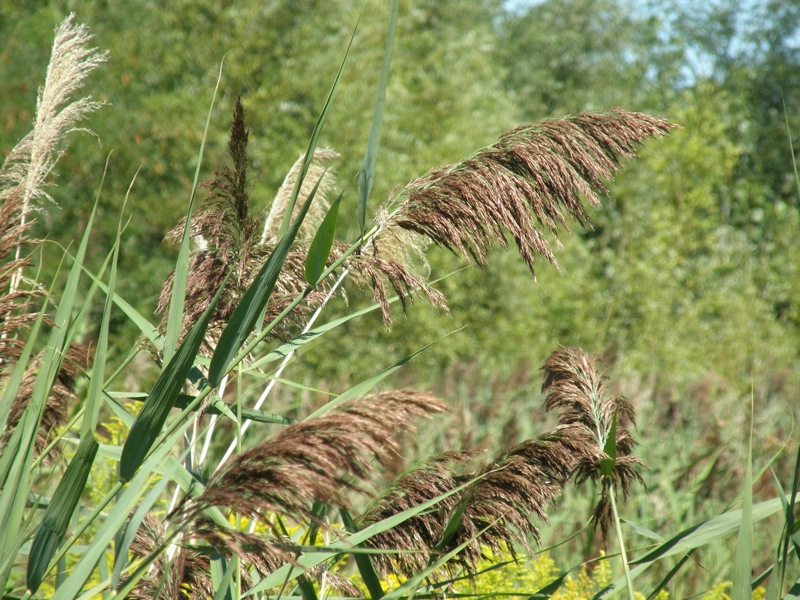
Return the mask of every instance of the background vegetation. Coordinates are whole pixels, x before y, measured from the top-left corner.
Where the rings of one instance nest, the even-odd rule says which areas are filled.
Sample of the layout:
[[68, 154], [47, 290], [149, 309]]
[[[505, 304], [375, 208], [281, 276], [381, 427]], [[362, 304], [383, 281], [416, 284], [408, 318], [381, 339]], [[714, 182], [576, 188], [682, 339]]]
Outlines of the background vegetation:
[[[779, 481], [793, 481], [800, 389], [800, 273], [795, 246], [800, 234], [800, 207], [792, 147], [800, 127], [800, 5], [773, 0], [750, 4], [721, 0], [700, 7], [675, 0], [553, 0], [528, 4], [481, 0], [401, 3], [373, 197], [381, 199], [433, 166], [457, 161], [520, 123], [616, 106], [666, 117], [683, 128], [649, 147], [615, 179], [602, 209], [590, 212], [595, 228], [566, 238], [558, 259], [562, 273], [542, 263], [536, 284], [515, 253], [495, 253], [488, 269], [462, 269], [463, 262], [435, 248], [427, 254], [434, 279], [458, 270], [437, 284], [449, 300], [450, 316], [420, 303], [387, 331], [376, 314], [348, 323], [301, 355], [290, 373], [308, 388], [283, 387], [275, 401], [293, 419], [311, 414], [326, 398], [316, 390], [342, 390], [448, 334], [394, 376], [394, 384], [432, 390], [457, 410], [420, 434], [420, 454], [447, 448], [497, 448], [536, 435], [551, 422], [540, 411], [541, 364], [556, 346], [576, 346], [603, 357], [617, 389], [636, 406], [648, 494], [633, 495], [626, 509], [629, 520], [652, 531], [673, 532], [728, 509], [740, 494], [748, 463], [748, 435], [752, 424], [756, 500], [775, 497], [772, 473], [762, 467], [782, 448], [772, 466]], [[40, 282], [55, 278], [65, 247], [81, 237], [101, 180], [105, 177], [86, 263], [96, 270], [115, 241], [122, 202], [135, 175], [119, 257], [118, 293], [144, 315], [153, 316], [163, 282], [174, 267], [177, 249], [162, 240], [185, 213], [206, 113], [221, 57], [227, 52], [219, 96], [211, 118], [201, 176], [205, 180], [226, 158], [231, 109], [241, 94], [251, 130], [249, 151], [253, 207], [266, 207], [306, 144], [361, 9], [361, 2], [130, 2], [124, 10], [110, 2], [83, 0], [79, 2], [3, 3], [0, 15], [0, 147], [7, 153], [30, 128], [56, 25], [72, 10], [91, 27], [95, 45], [109, 51], [107, 62], [88, 79], [86, 91], [109, 105], [93, 114], [88, 125], [96, 135], [73, 134], [56, 170], [58, 186], [48, 190], [59, 204], [39, 213], [33, 233], [43, 239]], [[336, 149], [342, 214], [356, 214], [357, 183], [380, 75], [389, 13], [382, 2], [367, 3], [320, 145]], [[592, 502], [568, 497], [543, 534], [544, 546], [581, 532], [549, 555], [563, 568], [593, 555], [598, 544], [583, 527]], [[678, 584], [673, 594], [700, 593], [729, 578], [730, 553], [719, 549], [693, 557], [702, 567]], [[119, 363], [140, 334], [125, 316], [112, 312], [109, 363]], [[159, 372], [143, 360], [128, 376], [127, 387], [147, 391]], [[88, 342], [98, 335], [103, 306], [96, 306], [81, 335]], [[331, 316], [348, 314], [363, 300], [353, 292], [349, 302], [330, 305]], [[767, 534], [754, 567], [762, 570], [773, 560]], [[339, 233], [351, 240], [358, 229], [343, 219]]]

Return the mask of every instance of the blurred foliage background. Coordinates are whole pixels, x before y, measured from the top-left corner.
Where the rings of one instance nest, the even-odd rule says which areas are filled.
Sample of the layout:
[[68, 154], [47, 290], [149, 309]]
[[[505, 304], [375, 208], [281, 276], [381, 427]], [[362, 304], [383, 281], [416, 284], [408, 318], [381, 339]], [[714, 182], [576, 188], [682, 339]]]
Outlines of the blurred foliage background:
[[[449, 333], [455, 332], [414, 359], [395, 383], [430, 387], [456, 407], [448, 433], [466, 445], [493, 446], [541, 431], [538, 366], [558, 344], [581, 347], [604, 358], [620, 390], [636, 402], [651, 492], [698, 474], [675, 521], [741, 481], [751, 395], [754, 399], [757, 444], [766, 457], [789, 439], [800, 402], [800, 270], [797, 253], [800, 230], [800, 204], [793, 171], [800, 122], [800, 4], [786, 0], [689, 2], [678, 0], [548, 0], [541, 2], [486, 0], [406, 0], [402, 4], [371, 209], [398, 187], [436, 166], [459, 160], [519, 124], [579, 111], [617, 107], [656, 114], [682, 124], [682, 130], [648, 148], [613, 183], [604, 207], [593, 212], [594, 231], [575, 230], [558, 256], [562, 273], [542, 263], [535, 283], [514, 253], [496, 252], [487, 271], [479, 272], [436, 248], [428, 253], [434, 279], [455, 271], [438, 284], [450, 300], [450, 317], [417, 305], [388, 332], [370, 318], [350, 324], [302, 356], [294, 376], [317, 388], [343, 389]], [[224, 159], [232, 105], [241, 93], [251, 131], [253, 197], [267, 207], [288, 169], [303, 151], [363, 4], [349, 0], [179, 0], [174, 2], [86, 0], [0, 3], [0, 148], [7, 152], [29, 128], [50, 50], [53, 29], [71, 10], [93, 30], [96, 46], [109, 50], [109, 60], [88, 82], [92, 95], [109, 103], [87, 123], [96, 135], [76, 134], [57, 168], [60, 184], [50, 191], [61, 207], [40, 215], [37, 232], [48, 239], [41, 266], [45, 273], [55, 273], [63, 246], [80, 235], [111, 155], [100, 198], [99, 235], [94, 242], [94, 261], [101, 261], [111, 244], [123, 199], [134, 178], [117, 291], [149, 316], [176, 254], [161, 239], [185, 212], [207, 109], [223, 54], [222, 96], [216, 105], [202, 171], [206, 179]], [[383, 1], [366, 3], [341, 88], [320, 144], [339, 151], [338, 176], [354, 231], [358, 173], [365, 149], [383, 53], [389, 10]], [[115, 333], [119, 349], [128, 348], [136, 332], [120, 318]]]

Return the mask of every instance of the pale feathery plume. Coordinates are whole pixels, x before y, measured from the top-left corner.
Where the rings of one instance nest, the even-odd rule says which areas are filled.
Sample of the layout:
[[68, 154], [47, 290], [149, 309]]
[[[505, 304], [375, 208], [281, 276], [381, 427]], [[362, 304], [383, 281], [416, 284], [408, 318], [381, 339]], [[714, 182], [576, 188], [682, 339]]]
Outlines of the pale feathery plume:
[[49, 175], [64, 151], [58, 149], [62, 139], [69, 133], [78, 130], [75, 125], [103, 104], [87, 96], [70, 102], [71, 96], [81, 89], [85, 80], [94, 69], [106, 59], [106, 53], [88, 46], [91, 36], [85, 25], [74, 25], [74, 14], [70, 14], [57, 28], [44, 85], [39, 89], [34, 127], [11, 151], [0, 169], [0, 280], [0, 287], [6, 291], [0, 299], [0, 364], [13, 360], [15, 332], [31, 320], [14, 314], [28, 310], [31, 293], [20, 292], [24, 267], [27, 263], [22, 250], [29, 241], [26, 234], [30, 226], [30, 213], [37, 209], [36, 201], [42, 198], [54, 201], [46, 190]]
[[70, 96], [82, 88], [85, 80], [96, 67], [106, 60], [107, 53], [88, 46], [92, 37], [85, 25], [74, 25], [74, 14], [70, 14], [56, 30], [53, 47], [44, 86], [39, 90], [34, 128], [10, 152], [0, 173], [0, 202], [19, 197], [23, 219], [32, 209], [32, 202], [41, 197], [54, 201], [46, 191], [47, 178], [63, 151], [59, 151], [59, 144], [66, 135], [79, 129], [74, 126], [105, 103], [86, 97], [70, 102]]
[[[312, 160], [301, 186], [293, 211], [292, 218], [294, 219], [316, 185], [319, 184], [310, 208], [298, 232], [298, 240], [308, 240], [312, 239], [330, 206], [327, 198], [332, 194], [336, 184], [334, 172], [330, 169], [330, 164], [340, 155], [332, 149], [316, 149]], [[261, 240], [261, 244], [275, 243], [305, 159], [304, 153], [297, 160], [287, 174], [272, 203], [265, 220]]]

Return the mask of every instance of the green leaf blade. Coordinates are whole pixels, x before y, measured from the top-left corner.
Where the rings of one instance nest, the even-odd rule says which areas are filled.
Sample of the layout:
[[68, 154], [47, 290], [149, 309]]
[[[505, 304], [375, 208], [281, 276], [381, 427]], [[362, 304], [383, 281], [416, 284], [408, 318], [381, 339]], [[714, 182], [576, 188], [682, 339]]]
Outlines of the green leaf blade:
[[305, 267], [305, 277], [308, 284], [312, 286], [318, 285], [320, 278], [326, 267], [327, 263], [333, 243], [338, 216], [338, 211], [342, 195], [341, 193], [331, 207], [321, 224], [312, 241], [307, 257]]
[[[377, 572], [368, 554], [354, 554], [354, 558], [359, 572], [370, 595], [371, 600], [378, 600], [384, 596], [384, 592]], [[355, 533], [359, 530], [352, 517], [348, 511], [342, 508], [340, 512], [344, 526], [349, 533]]]
[[34, 537], [27, 566], [27, 588], [32, 593], [37, 591], [48, 569], [49, 564], [59, 545], [63, 542], [69, 523], [84, 490], [99, 446], [92, 434], [82, 438], [75, 456], [69, 465], [53, 496], [42, 521]]
[[358, 216], [359, 228], [362, 237], [365, 231], [367, 202], [373, 185], [382, 125], [386, 93], [390, 68], [392, 51], [399, 9], [399, 0], [394, 0], [390, 18], [383, 63], [380, 79], [377, 99], [366, 150], [362, 169], [359, 174], [358, 184], [359, 190]]
[[162, 372], [145, 402], [141, 411], [134, 422], [122, 451], [119, 466], [119, 480], [125, 482], [130, 480], [143, 461], [161, 431], [169, 413], [177, 400], [181, 390], [194, 364], [194, 360], [203, 341], [209, 322], [228, 278], [223, 282], [209, 306], [189, 332], [178, 350]]

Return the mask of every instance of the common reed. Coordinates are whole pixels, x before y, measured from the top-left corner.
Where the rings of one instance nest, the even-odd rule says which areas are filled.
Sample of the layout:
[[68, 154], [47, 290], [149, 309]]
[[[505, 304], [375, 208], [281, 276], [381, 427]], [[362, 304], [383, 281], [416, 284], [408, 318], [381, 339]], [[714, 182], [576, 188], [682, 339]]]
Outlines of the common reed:
[[[269, 393], [297, 348], [337, 326], [332, 321], [312, 332], [307, 329], [346, 279], [370, 291], [385, 324], [391, 325], [394, 294], [405, 312], [417, 297], [447, 311], [445, 297], [429, 282], [424, 250], [432, 243], [486, 266], [492, 246], [506, 247], [511, 238], [532, 274], [537, 256], [557, 265], [554, 250], [570, 219], [591, 228], [587, 204], [598, 204], [605, 183], [645, 140], [667, 134], [674, 125], [662, 119], [624, 111], [576, 115], [517, 128], [457, 164], [439, 168], [399, 189], [377, 212], [372, 225], [349, 244], [333, 238], [334, 227], [322, 228], [335, 203], [334, 151], [311, 145], [289, 172], [270, 206], [259, 213], [252, 205], [248, 158], [249, 133], [241, 100], [235, 102], [228, 146], [229, 159], [202, 188], [207, 195], [189, 219], [194, 248], [181, 267], [189, 271], [184, 314], [164, 316], [161, 329], [183, 328], [180, 344], [165, 362], [138, 416], [126, 411], [109, 389], [95, 385], [96, 396], [137, 434], [113, 440], [123, 445], [117, 477], [88, 518], [76, 511], [99, 448], [91, 426], [81, 429], [82, 462], [70, 468], [52, 495], [55, 510], [64, 507], [62, 521], [42, 519], [29, 560], [44, 575], [64, 560], [70, 571], [57, 581], [56, 595], [78, 597], [113, 547], [113, 574], [100, 577], [97, 590], [137, 598], [215, 597], [263, 586], [267, 595], [297, 585], [290, 595], [314, 598], [313, 579], [356, 593], [329, 568], [358, 547], [361, 575], [390, 574], [411, 579], [424, 575], [433, 580], [475, 575], [486, 548], [512, 556], [538, 543], [538, 530], [570, 483], [599, 482], [603, 490], [594, 519], [603, 532], [608, 528], [608, 498], [640, 481], [629, 425], [635, 417], [630, 402], [606, 392], [603, 373], [584, 351], [568, 348], [555, 351], [544, 364], [544, 410], [556, 413], [558, 424], [538, 437], [499, 450], [481, 464], [474, 449], [461, 449], [428, 459], [379, 491], [388, 465], [404, 461], [403, 443], [416, 432], [415, 421], [447, 412], [447, 405], [426, 391], [372, 391], [383, 376], [357, 385], [298, 423], [255, 407], [244, 379], [252, 376]], [[33, 200], [46, 196], [43, 186], [55, 159], [56, 141], [99, 104], [86, 99], [63, 105], [104, 55], [86, 48], [87, 34], [69, 18], [59, 31], [34, 133], [23, 141], [4, 168], [3, 210], [17, 207], [0, 239], [22, 244]], [[205, 426], [206, 409], [211, 405], [233, 427], [232, 456], [214, 463], [213, 437], [223, 430]], [[2, 563], [11, 566], [30, 533], [1, 534]], [[258, 316], [232, 338], [224, 335], [243, 306]], [[259, 305], [249, 293], [264, 272], [276, 277]], [[5, 486], [0, 495], [22, 525], [25, 505]], [[157, 344], [157, 333], [119, 298], [117, 305]], [[184, 460], [204, 434], [211, 460]], [[218, 357], [244, 349], [251, 355], [238, 370]], [[168, 312], [175, 278], [167, 278], [157, 311]], [[328, 247], [316, 266], [308, 258], [321, 233]], [[273, 354], [285, 360], [275, 373], [254, 362]], [[245, 438], [245, 419], [276, 427]], [[337, 506], [348, 532], [327, 521]], [[41, 575], [25, 582], [28, 597], [38, 592]], [[183, 236], [185, 220], [166, 236], [170, 241]], [[67, 554], [88, 535], [93, 537], [80, 553]], [[336, 544], [317, 542], [318, 530], [330, 535]], [[22, 268], [19, 252], [4, 274]], [[15, 473], [27, 474], [29, 465], [17, 460]], [[72, 515], [77, 514], [74, 533], [65, 538]], [[57, 423], [46, 416], [38, 422], [49, 430]], [[74, 377], [85, 367], [76, 360], [64, 363], [75, 368]], [[22, 475], [25, 496], [35, 486]], [[168, 484], [175, 500], [164, 500]], [[276, 271], [263, 271], [278, 258]], [[19, 291], [12, 279], [8, 296]], [[180, 417], [169, 416], [180, 405]], [[453, 560], [438, 564], [450, 552]], [[91, 382], [105, 381], [101, 372]]]
[[[666, 134], [673, 126], [666, 121], [634, 113], [616, 111], [598, 115], [585, 114], [516, 129], [459, 164], [438, 169], [402, 188], [377, 214], [375, 224], [354, 253], [351, 245], [333, 241], [326, 265], [357, 284], [371, 289], [386, 324], [392, 323], [388, 287], [394, 291], [406, 311], [415, 295], [446, 311], [445, 299], [413, 266], [424, 265], [424, 241], [432, 242], [486, 265], [491, 245], [505, 246], [509, 234], [532, 273], [536, 254], [556, 263], [547, 235], [557, 241], [570, 216], [586, 227], [592, 226], [581, 199], [595, 204], [622, 157], [633, 156], [637, 145], [647, 138]], [[442, 552], [463, 547], [440, 571], [449, 578], [462, 571], [472, 578], [485, 548], [513, 555], [538, 537], [535, 519], [544, 520], [568, 482], [598, 479], [610, 422], [609, 407], [621, 407], [617, 429], [618, 455], [613, 478], [625, 490], [636, 476], [631, 439], [622, 421], [632, 414], [623, 399], [603, 397], [602, 378], [589, 357], [577, 350], [556, 351], [545, 365], [546, 410], [559, 410], [560, 422], [554, 430], [505, 450], [476, 470], [463, 469], [475, 456], [471, 450], [445, 454], [404, 475], [357, 520], [362, 528], [451, 492], [432, 509], [370, 538], [368, 548], [402, 551], [400, 555], [376, 554], [372, 559], [383, 573], [410, 577], [428, 567]], [[444, 407], [428, 395], [398, 391], [348, 402], [325, 416], [286, 427], [218, 468], [197, 497], [185, 496], [169, 517], [183, 540], [244, 561], [250, 560], [241, 547], [258, 548], [259, 562], [250, 565], [261, 574], [293, 560], [278, 528], [265, 537], [219, 527], [203, 515], [215, 508], [267, 523], [271, 514], [298, 523], [322, 524], [312, 508], [318, 503], [350, 507], [349, 494], [367, 492], [361, 483], [375, 478], [375, 468], [399, 452], [395, 431], [412, 429], [409, 418], [442, 411]], [[209, 306], [210, 298], [228, 278], [206, 335], [205, 353], [212, 354], [221, 333], [262, 264], [275, 249], [292, 191], [297, 187], [302, 156], [286, 177], [266, 217], [253, 215], [247, 173], [248, 134], [241, 100], [236, 103], [228, 148], [232, 164], [218, 169], [213, 180], [203, 186], [210, 194], [193, 217], [191, 230], [196, 246], [191, 255], [183, 327], [186, 332]], [[311, 227], [300, 227], [263, 315], [266, 326], [291, 306], [295, 307], [270, 334], [288, 339], [335, 291], [334, 271], [314, 287], [306, 281], [304, 269], [312, 239], [331, 203], [326, 198], [334, 189], [331, 165], [336, 152], [318, 149], [300, 189], [294, 211], [317, 189], [309, 211]], [[169, 305], [172, 281], [167, 280], [158, 306], [161, 312]], [[598, 503], [597, 523], [606, 531], [605, 502]], [[445, 526], [456, 514], [458, 521], [445, 540]], [[167, 237], [177, 240], [185, 226], [181, 222]]]
[[439, 245], [485, 265], [492, 244], [507, 248], [507, 233], [514, 240], [520, 255], [534, 275], [535, 255], [540, 255], [553, 264], [558, 264], [547, 236], [552, 235], [557, 247], [560, 230], [569, 231], [567, 217], [572, 217], [585, 227], [591, 227], [589, 216], [582, 202], [582, 196], [592, 205], [599, 205], [599, 195], [607, 191], [603, 181], [612, 177], [619, 167], [621, 158], [635, 156], [637, 147], [646, 139], [666, 135], [675, 125], [663, 119], [616, 109], [607, 113], [586, 113], [519, 127], [501, 136], [498, 141], [456, 164], [438, 168], [403, 187], [395, 201], [402, 200], [402, 204], [389, 221], [402, 228], [419, 233]]
[[[601, 461], [612, 459], [604, 451], [612, 420], [616, 418], [615, 437], [617, 453], [607, 480], [627, 492], [633, 481], [643, 482], [635, 468], [640, 462], [630, 454], [635, 443], [625, 423], [634, 418], [632, 407], [624, 397], [606, 395], [602, 375], [591, 356], [578, 349], [566, 348], [555, 351], [544, 364], [544, 409], [559, 411], [557, 426], [539, 437], [527, 440], [503, 451], [478, 470], [456, 473], [448, 464], [461, 465], [473, 458], [475, 453], [447, 453], [403, 475], [360, 518], [360, 525], [365, 527], [470, 483], [468, 487], [439, 503], [435, 510], [408, 520], [394, 528], [371, 538], [370, 547], [406, 550], [401, 556], [376, 555], [375, 559], [384, 573], [399, 573], [408, 578], [425, 568], [437, 555], [463, 545], [455, 560], [443, 567], [442, 577], [452, 578], [461, 571], [473, 578], [486, 548], [499, 555], [515, 556], [520, 546], [530, 552], [529, 539], [538, 540], [538, 533], [533, 518], [544, 521], [570, 480], [579, 485], [589, 479], [602, 480]], [[595, 512], [597, 525], [605, 532], [608, 527], [607, 501], [604, 494]], [[448, 522], [459, 511], [458, 525], [449, 539], [444, 537]]]
[[[74, 23], [74, 14], [70, 14], [56, 29], [45, 81], [38, 93], [33, 128], [11, 149], [0, 170], [0, 386], [6, 383], [23, 349], [27, 331], [42, 312], [46, 324], [51, 322], [48, 313], [53, 304], [43, 285], [28, 276], [26, 270], [41, 241], [30, 236], [36, 213], [45, 211], [44, 200], [57, 204], [46, 188], [52, 185], [51, 172], [65, 151], [62, 147], [65, 138], [74, 131], [89, 131], [76, 125], [104, 104], [87, 96], [73, 99], [94, 69], [106, 60], [106, 54], [89, 45], [92, 38], [87, 27]], [[64, 352], [63, 365], [55, 375], [50, 394], [40, 417], [35, 440], [35, 456], [43, 451], [66, 422], [76, 399], [74, 388], [77, 379], [92, 363], [88, 348], [77, 343]], [[27, 407], [41, 366], [42, 354], [29, 362], [19, 388], [6, 414], [0, 415], [3, 432], [0, 443], [5, 446]], [[47, 465], [57, 462], [59, 449], [53, 448], [53, 455], [43, 459]]]
[[43, 209], [41, 200], [55, 201], [47, 191], [51, 172], [65, 150], [60, 150], [64, 138], [73, 131], [89, 131], [75, 126], [103, 104], [88, 97], [73, 100], [72, 96], [81, 90], [87, 77], [106, 59], [106, 54], [88, 45], [92, 38], [86, 26], [74, 24], [74, 15], [70, 14], [56, 30], [44, 85], [39, 89], [33, 128], [10, 151], [0, 169], [0, 290], [4, 290], [0, 295], [0, 366], [4, 366], [15, 359], [19, 352], [19, 333], [35, 319], [37, 311], [33, 310], [36, 296], [42, 296], [42, 289], [33, 281], [23, 282], [25, 268], [35, 243], [28, 235], [35, 212]]

